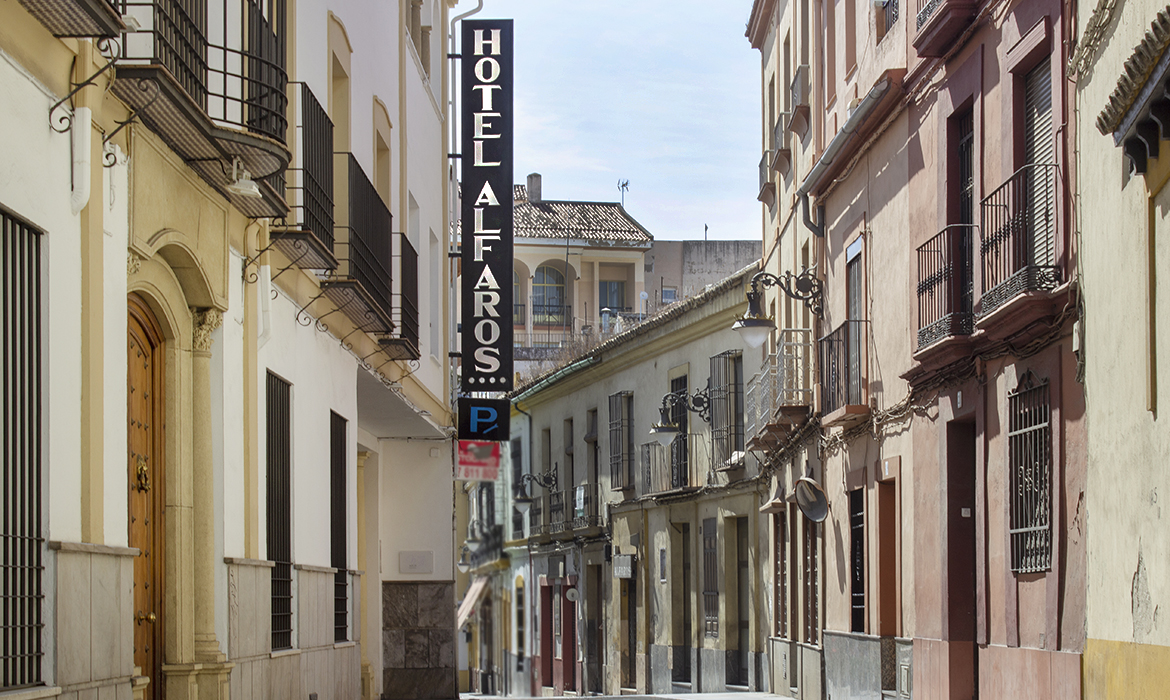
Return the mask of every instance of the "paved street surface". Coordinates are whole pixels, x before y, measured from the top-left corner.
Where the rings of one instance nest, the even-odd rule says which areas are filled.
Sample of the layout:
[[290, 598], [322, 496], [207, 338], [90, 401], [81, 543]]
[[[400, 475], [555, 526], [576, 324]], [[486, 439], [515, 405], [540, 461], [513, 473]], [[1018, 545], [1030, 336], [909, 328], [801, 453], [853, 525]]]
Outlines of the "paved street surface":
[[[670, 694], [648, 695], [631, 695], [611, 696], [599, 695], [581, 696], [595, 698], [613, 698], [623, 700], [639, 700], [653, 698], [662, 700], [769, 700], [779, 697], [769, 693], [757, 692], [727, 692], [722, 693]], [[504, 696], [490, 696], [471, 693], [460, 693], [461, 700], [493, 700]], [[510, 696], [506, 696], [513, 700], [534, 700]]]

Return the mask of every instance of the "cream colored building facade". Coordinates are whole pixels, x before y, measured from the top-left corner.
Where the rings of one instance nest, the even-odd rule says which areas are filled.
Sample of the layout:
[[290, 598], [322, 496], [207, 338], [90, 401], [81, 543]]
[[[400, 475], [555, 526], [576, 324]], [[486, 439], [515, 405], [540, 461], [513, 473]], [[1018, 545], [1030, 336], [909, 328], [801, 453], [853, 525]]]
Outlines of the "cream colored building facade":
[[5, 338], [22, 339], [5, 354], [6, 376], [25, 378], [5, 393], [7, 489], [4, 569], [6, 604], [3, 694], [15, 697], [455, 697], [450, 388], [450, 180], [447, 163], [447, 2], [304, 2], [221, 0], [183, 11], [169, 0], [124, 4], [67, 1], [7, 3], [0, 9], [0, 77], [4, 98], [0, 203], [4, 232]]
[[1169, 486], [1163, 466], [1170, 451], [1170, 434], [1160, 416], [1166, 405], [1167, 328], [1170, 318], [1164, 275], [1170, 267], [1167, 210], [1167, 158], [1160, 152], [1170, 132], [1157, 126], [1168, 57], [1167, 7], [1155, 2], [1138, 2], [1104, 6], [1078, 2], [1082, 30], [1069, 73], [1076, 85], [1079, 110], [1075, 127], [1082, 166], [1077, 175], [1078, 217], [1085, 308], [1083, 352], [1089, 429], [1086, 495], [1088, 566], [1087, 632], [1083, 665], [1085, 698], [1155, 697], [1166, 693], [1170, 638], [1158, 612], [1170, 595], [1166, 584], [1169, 542], [1162, 524], [1161, 498]]

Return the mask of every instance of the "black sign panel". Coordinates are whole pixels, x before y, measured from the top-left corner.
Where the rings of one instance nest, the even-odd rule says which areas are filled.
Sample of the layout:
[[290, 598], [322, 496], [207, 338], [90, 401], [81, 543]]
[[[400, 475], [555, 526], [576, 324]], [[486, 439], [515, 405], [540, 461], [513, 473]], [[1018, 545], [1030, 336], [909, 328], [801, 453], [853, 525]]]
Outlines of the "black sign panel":
[[461, 164], [462, 168], [461, 255], [461, 326], [462, 386], [465, 391], [505, 391], [513, 388], [513, 296], [512, 292], [513, 248], [513, 20], [463, 20], [462, 27], [461, 74]]
[[510, 402], [506, 399], [489, 399], [460, 397], [458, 404], [458, 439], [480, 441], [508, 441], [510, 437]]

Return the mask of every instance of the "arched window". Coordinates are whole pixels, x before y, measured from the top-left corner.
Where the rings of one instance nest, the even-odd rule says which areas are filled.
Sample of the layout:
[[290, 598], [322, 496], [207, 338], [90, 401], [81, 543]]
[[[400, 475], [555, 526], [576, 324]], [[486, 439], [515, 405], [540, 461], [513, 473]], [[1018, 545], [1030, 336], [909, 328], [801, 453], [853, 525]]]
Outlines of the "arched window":
[[546, 266], [537, 267], [533, 281], [532, 295], [533, 305], [533, 317], [534, 323], [544, 325], [563, 325], [566, 319], [565, 290], [564, 275], [557, 269]]

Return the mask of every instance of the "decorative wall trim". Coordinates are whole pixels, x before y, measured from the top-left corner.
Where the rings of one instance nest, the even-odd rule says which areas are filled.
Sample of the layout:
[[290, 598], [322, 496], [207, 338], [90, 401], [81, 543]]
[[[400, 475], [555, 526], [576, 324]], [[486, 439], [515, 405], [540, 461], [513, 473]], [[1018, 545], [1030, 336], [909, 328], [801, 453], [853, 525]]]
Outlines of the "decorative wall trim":
[[65, 552], [111, 555], [115, 556], [138, 557], [141, 551], [136, 548], [78, 542], [51, 541], [47, 543], [49, 549]]
[[1134, 49], [1130, 58], [1125, 62], [1123, 72], [1105, 107], [1097, 118], [1096, 125], [1102, 135], [1109, 135], [1117, 130], [1128, 112], [1135, 102], [1166, 49], [1170, 44], [1170, 5], [1157, 14], [1143, 40]]

